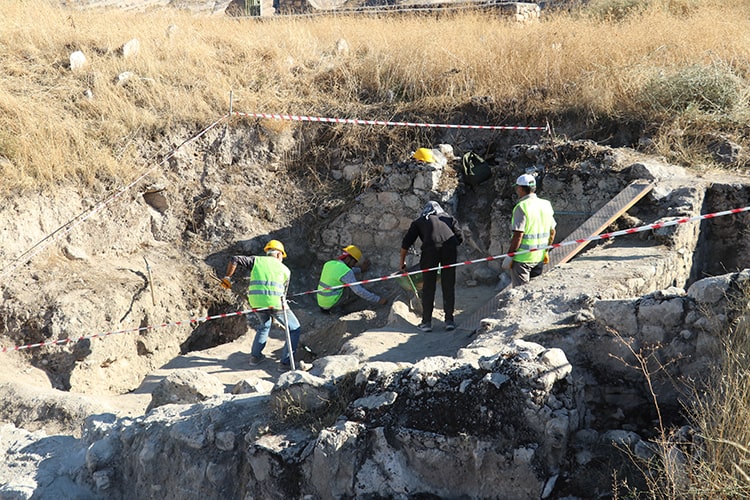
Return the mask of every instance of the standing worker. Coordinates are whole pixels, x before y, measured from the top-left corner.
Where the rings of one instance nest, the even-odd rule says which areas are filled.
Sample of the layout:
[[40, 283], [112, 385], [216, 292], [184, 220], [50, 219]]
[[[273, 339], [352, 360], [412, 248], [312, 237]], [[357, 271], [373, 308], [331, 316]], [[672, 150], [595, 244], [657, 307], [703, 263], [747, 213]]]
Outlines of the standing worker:
[[[437, 202], [431, 201], [426, 204], [419, 217], [412, 222], [402, 241], [400, 252], [400, 271], [406, 271], [405, 259], [409, 249], [415, 243], [417, 236], [422, 241], [420, 267], [424, 269], [454, 264], [457, 260], [457, 248], [463, 241], [463, 237], [456, 219], [445, 212]], [[443, 297], [443, 306], [445, 317], [445, 329], [449, 331], [455, 330], [454, 314], [455, 298], [455, 267], [449, 267], [441, 270], [441, 286]], [[424, 272], [423, 280], [422, 313], [422, 320], [418, 328], [423, 331], [428, 332], [432, 331], [432, 317], [437, 277], [437, 271]]]
[[[356, 274], [369, 270], [369, 263], [366, 259], [357, 265], [361, 260], [362, 254], [359, 248], [353, 245], [349, 245], [343, 248], [343, 253], [336, 259], [330, 260], [324, 264], [320, 278], [316, 298], [321, 311], [329, 314], [333, 308], [340, 308], [354, 301], [357, 297], [353, 296], [352, 292], [364, 300], [382, 305], [386, 303], [386, 298], [382, 298], [376, 294], [369, 291], [359, 284], [352, 285], [347, 287], [337, 288], [345, 284], [357, 283]], [[327, 288], [335, 288], [329, 290]]]
[[[260, 322], [252, 345], [250, 365], [258, 365], [265, 357], [262, 353], [267, 341], [273, 319], [288, 327], [292, 346], [292, 355], [296, 350], [301, 333], [301, 327], [297, 318], [287, 305], [281, 303], [285, 299], [291, 274], [287, 266], [282, 263], [283, 259], [287, 257], [282, 243], [277, 240], [270, 240], [264, 248], [265, 256], [233, 256], [227, 266], [226, 275], [221, 281], [224, 288], [232, 288], [230, 279], [239, 265], [250, 269], [250, 280], [247, 293], [248, 302], [253, 309], [264, 309], [255, 312]], [[280, 361], [282, 369], [290, 365], [290, 360], [287, 343], [285, 342]], [[285, 312], [282, 307], [286, 308]]]
[[[524, 174], [518, 177], [514, 185], [516, 193], [519, 199], [513, 210], [511, 224], [513, 233], [509, 248], [508, 253], [542, 247], [553, 244], [555, 236], [556, 222], [554, 218], [554, 211], [549, 201], [536, 197], [536, 180], [534, 176], [529, 174]], [[533, 269], [541, 265], [546, 256], [546, 250], [522, 253], [511, 258], [506, 257], [503, 267], [510, 271], [512, 287], [516, 287], [528, 283], [531, 277], [540, 274], [536, 272], [532, 273]]]

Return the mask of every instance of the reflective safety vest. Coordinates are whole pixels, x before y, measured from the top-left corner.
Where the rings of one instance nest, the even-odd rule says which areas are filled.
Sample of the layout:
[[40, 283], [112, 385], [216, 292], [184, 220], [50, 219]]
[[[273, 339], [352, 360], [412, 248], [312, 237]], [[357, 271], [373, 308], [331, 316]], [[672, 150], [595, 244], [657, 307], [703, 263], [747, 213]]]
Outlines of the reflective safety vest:
[[[516, 207], [520, 207], [524, 213], [526, 218], [526, 223], [521, 243], [517, 251], [528, 250], [545, 246], [549, 244], [550, 233], [552, 228], [554, 212], [549, 201], [534, 196], [530, 196], [523, 199], [517, 203]], [[527, 252], [513, 257], [514, 261], [533, 265], [543, 261], [545, 251], [536, 251], [534, 252]], [[511, 227], [515, 226], [515, 221], [512, 219]], [[515, 207], [513, 213], [513, 218], [515, 218]]]
[[335, 305], [340, 299], [343, 294], [343, 288], [331, 290], [325, 290], [325, 288], [339, 286], [343, 284], [341, 278], [351, 270], [342, 260], [330, 260], [324, 264], [318, 286], [317, 301], [318, 305], [324, 309], [329, 309]]
[[266, 308], [271, 307], [278, 310], [281, 310], [281, 298], [286, 292], [286, 287], [289, 281], [291, 273], [289, 269], [280, 261], [274, 257], [268, 256], [255, 256], [254, 263], [251, 271], [247, 297], [249, 303], [252, 308]]

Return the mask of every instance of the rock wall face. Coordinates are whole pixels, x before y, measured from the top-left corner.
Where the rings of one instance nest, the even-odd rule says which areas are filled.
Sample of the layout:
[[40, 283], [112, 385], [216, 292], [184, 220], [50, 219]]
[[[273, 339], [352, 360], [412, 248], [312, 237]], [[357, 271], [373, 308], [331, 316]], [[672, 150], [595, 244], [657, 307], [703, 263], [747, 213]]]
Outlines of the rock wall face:
[[[363, 250], [367, 256], [377, 255], [385, 257], [373, 262], [374, 269], [381, 272], [398, 270], [400, 244], [412, 221], [417, 218], [428, 201], [439, 201], [446, 211], [455, 215], [457, 178], [452, 156], [449, 160], [442, 154], [441, 161], [430, 163], [411, 161], [384, 166], [381, 173], [371, 180], [368, 188], [351, 203], [342, 209], [342, 213], [327, 223], [321, 232], [317, 248], [319, 259], [324, 261], [338, 255], [344, 246], [354, 244]], [[344, 166], [338, 175], [351, 180], [364, 177], [368, 174], [361, 164]], [[417, 262], [412, 258], [406, 265]]]
[[[750, 271], [746, 271], [704, 279], [690, 286], [686, 291], [680, 288], [669, 288], [635, 298], [596, 301], [593, 308], [594, 317], [603, 327], [587, 348], [595, 370], [613, 379], [641, 381], [643, 374], [629, 368], [639, 364], [636, 354], [647, 358], [653, 379], [656, 396], [666, 406], [679, 407], [684, 397], [683, 388], [690, 383], [700, 383], [713, 368], [721, 347], [721, 337], [732, 315], [731, 306], [735, 293], [750, 283]], [[608, 358], [590, 355], [596, 351], [617, 354]], [[625, 411], [632, 412], [636, 409], [621, 404]]]
[[268, 395], [220, 396], [194, 406], [167, 405], [158, 407], [147, 417], [114, 421], [91, 419], [83, 435], [87, 443], [86, 465], [91, 483], [108, 498], [179, 498], [187, 492], [210, 498], [285, 498], [311, 495], [317, 498], [352, 497], [396, 497], [404, 495], [465, 496], [476, 498], [538, 498], [551, 477], [555, 477], [563, 466], [570, 435], [579, 427], [576, 390], [570, 379], [571, 367], [561, 351], [518, 340], [493, 355], [454, 358], [428, 358], [416, 364], [365, 363], [352, 372], [349, 364], [337, 362], [338, 355], [316, 361], [311, 373], [289, 372], [280, 379], [270, 396], [286, 400], [293, 391], [305, 393], [325, 386], [334, 398], [344, 377], [354, 377], [353, 398], [336, 422], [317, 434], [296, 430], [267, 431], [278, 423], [269, 411]]
[[[227, 342], [245, 333], [247, 326], [243, 318], [232, 328], [215, 333], [211, 324], [193, 323], [189, 320], [244, 307], [221, 295], [210, 276], [224, 272], [228, 258], [225, 252], [257, 254], [279, 220], [294, 219], [291, 210], [305, 211], [305, 194], [295, 186], [276, 182], [279, 158], [291, 146], [290, 132], [266, 133], [260, 128], [236, 128], [224, 134], [213, 129], [207, 135], [208, 146], [192, 144], [173, 153], [168, 165], [162, 165], [129, 192], [85, 194], [71, 188], [26, 197], [0, 207], [3, 237], [0, 243], [0, 255], [11, 265], [19, 264], [3, 286], [4, 301], [0, 307], [0, 332], [11, 346], [60, 341], [59, 347], [24, 351], [31, 363], [46, 370], [54, 387], [75, 392], [120, 394], [136, 389], [146, 375], [176, 357], [190, 335], [222, 337]], [[154, 328], [150, 326], [187, 320], [188, 329], [182, 326]], [[74, 342], [64, 341], [96, 335], [107, 336], [106, 343], [96, 338]], [[14, 258], [34, 257], [30, 270]], [[305, 252], [297, 251], [291, 258], [306, 260]], [[89, 217], [81, 224], [79, 218], [82, 213]]]

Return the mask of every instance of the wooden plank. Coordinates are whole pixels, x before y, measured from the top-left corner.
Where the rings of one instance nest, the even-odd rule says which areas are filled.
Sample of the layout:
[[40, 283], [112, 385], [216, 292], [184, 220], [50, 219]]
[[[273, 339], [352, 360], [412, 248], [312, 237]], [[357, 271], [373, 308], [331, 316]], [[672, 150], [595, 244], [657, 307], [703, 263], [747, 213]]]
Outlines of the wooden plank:
[[[566, 242], [590, 238], [601, 233], [618, 218], [654, 188], [654, 183], [645, 181], [635, 181], [629, 185], [588, 219], [571, 234], [562, 241]], [[550, 261], [547, 266], [548, 269], [569, 261], [590, 243], [586, 241], [575, 245], [569, 245], [558, 248], [549, 253]]]

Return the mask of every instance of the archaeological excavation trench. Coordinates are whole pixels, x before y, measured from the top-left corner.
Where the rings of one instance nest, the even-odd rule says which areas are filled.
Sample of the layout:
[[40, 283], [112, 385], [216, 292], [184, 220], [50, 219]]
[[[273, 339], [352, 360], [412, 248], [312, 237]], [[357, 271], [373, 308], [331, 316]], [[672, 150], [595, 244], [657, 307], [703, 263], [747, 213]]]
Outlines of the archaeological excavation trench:
[[[680, 167], [624, 158], [617, 151], [584, 142], [578, 143], [518, 145], [495, 154], [492, 179], [477, 186], [465, 185], [456, 160], [440, 168], [428, 168], [407, 162], [386, 167], [368, 189], [331, 216], [300, 219], [280, 233], [291, 252], [286, 262], [293, 271], [292, 294], [316, 288], [319, 268], [345, 245], [356, 241], [374, 265], [366, 278], [389, 275], [396, 269], [397, 250], [406, 226], [428, 199], [436, 200], [456, 216], [465, 229], [466, 242], [460, 249], [459, 260], [472, 260], [502, 254], [508, 247], [511, 210], [514, 204], [512, 182], [518, 172], [534, 170], [540, 181], [540, 195], [550, 200], [557, 213], [559, 243], [583, 227], [608, 232], [748, 205], [748, 186], [736, 182], [718, 183], [686, 173]], [[550, 270], [531, 287], [556, 302], [553, 309], [573, 311], [586, 301], [627, 299], [671, 287], [687, 288], [699, 279], [741, 270], [749, 265], [746, 215], [741, 214], [624, 236], [607, 241], [593, 241], [570, 260]], [[521, 330], [524, 334], [544, 337], [543, 330], [560, 331], [559, 325], [549, 324], [544, 314], [523, 318], [534, 299], [518, 303], [504, 299], [507, 289], [494, 296], [507, 280], [496, 262], [483, 262], [457, 268], [457, 295], [480, 286], [487, 294], [468, 306], [458, 330], [466, 335], [466, 345], [481, 337], [481, 320], [499, 315], [508, 323], [508, 331]], [[321, 355], [335, 354], [347, 340], [371, 329], [384, 327], [389, 321], [388, 311], [377, 310], [370, 316], [342, 322], [320, 315], [311, 294], [292, 298], [305, 332], [300, 355], [308, 362]], [[76, 378], [94, 386], [101, 370], [90, 367], [114, 365], [112, 353], [96, 362], [99, 343], [94, 343], [92, 352], [76, 347], [57, 355], [54, 362], [42, 353], [37, 366], [59, 370], [52, 376], [77, 393]], [[177, 343], [182, 354], [209, 349], [255, 333], [243, 316], [201, 323]], [[205, 304], [208, 317], [246, 308], [241, 277], [232, 295], [212, 294], [218, 299]], [[221, 275], [231, 253], [253, 254], [266, 235], [259, 235], [240, 248], [231, 248], [206, 256], [207, 273]], [[635, 201], [629, 198], [615, 208], [628, 207], [606, 227], [586, 225], [591, 219], [601, 225], [601, 211], [611, 218], [614, 212], [608, 204], [637, 183], [651, 185], [649, 192]], [[400, 290], [393, 279], [370, 286], [376, 292], [409, 304], [408, 293]], [[152, 354], [148, 331], [137, 341], [135, 357], [145, 358]], [[157, 197], [159, 214], [168, 210], [164, 192], [149, 192], [144, 196]], [[206, 210], [200, 214], [205, 225], [217, 214]], [[575, 247], [567, 246], [552, 251], [553, 265], [558, 255]], [[126, 392], [135, 388], [134, 382], [120, 385]], [[521, 317], [515, 324], [508, 318]], [[117, 356], [130, 358], [126, 351]]]
[[[99, 230], [125, 247], [127, 235], [184, 236], [188, 258], [161, 242], [132, 240], [132, 252], [110, 265], [91, 251], [87, 259], [52, 259], [26, 282], [16, 281], [6, 293], [4, 327], [25, 342], [111, 328], [112, 318], [137, 324], [144, 330], [27, 353], [33, 364], [43, 370], [54, 387], [91, 402], [136, 396], [147, 397], [165, 379], [197, 369], [214, 378], [222, 393], [177, 412], [154, 404], [148, 416], [134, 415], [155, 426], [124, 442], [119, 461], [95, 471], [113, 484], [137, 482], [145, 491], [164, 480], [145, 472], [127, 476], [143, 465], [125, 463], [132, 457], [151, 457], [158, 436], [177, 470], [210, 460], [247, 471], [248, 485], [221, 482], [228, 496], [282, 491], [275, 478], [256, 476], [272, 462], [291, 493], [316, 490], [346, 496], [355, 480], [305, 479], [307, 467], [338, 470], [329, 463], [310, 465], [318, 456], [350, 465], [386, 460], [370, 470], [418, 470], [390, 462], [411, 453], [422, 465], [424, 447], [438, 437], [449, 452], [426, 469], [444, 470], [471, 465], [473, 458], [488, 452], [499, 465], [492, 479], [508, 491], [553, 491], [559, 497], [597, 491], [609, 482], [613, 468], [625, 470], [627, 462], [612, 443], [644, 443], [657, 428], [656, 396], [664, 423], [681, 425], [685, 391], [714, 367], [722, 333], [733, 320], [728, 298], [748, 280], [748, 214], [744, 213], [659, 228], [590, 243], [577, 254], [523, 287], [510, 289], [497, 261], [485, 261], [457, 267], [457, 331], [418, 332], [408, 293], [391, 280], [366, 285], [378, 294], [392, 296], [388, 307], [336, 317], [320, 314], [311, 295], [295, 295], [292, 307], [304, 326], [300, 358], [313, 363], [312, 372], [281, 374], [273, 362], [251, 370], [247, 362], [253, 329], [242, 315], [198, 323], [189, 327], [147, 328], [164, 319], [228, 314], [245, 308], [245, 278], [238, 276], [231, 292], [219, 288], [209, 274], [221, 276], [232, 254], [257, 254], [270, 236], [283, 240], [288, 249], [293, 295], [315, 288], [322, 263], [339, 254], [342, 247], [355, 242], [373, 263], [367, 278], [390, 275], [397, 268], [400, 238], [426, 201], [437, 201], [461, 221], [465, 237], [458, 260], [478, 260], [503, 254], [508, 247], [513, 181], [521, 171], [537, 172], [541, 196], [551, 201], [557, 213], [559, 243], [589, 224], [607, 233], [750, 205], [748, 182], [724, 177], [720, 181], [627, 152], [583, 142], [519, 145], [496, 151], [490, 180], [475, 186], [466, 185], [454, 161], [435, 167], [406, 162], [385, 166], [355, 198], [322, 202], [326, 210], [309, 210], [274, 227], [267, 218], [280, 217], [273, 207], [227, 203], [228, 186], [200, 186], [197, 197], [182, 184], [149, 188], [116, 216], [137, 228], [128, 233], [102, 225], [80, 239], [96, 242]], [[340, 442], [360, 443], [352, 449], [306, 456], [289, 450], [310, 448], [296, 432], [278, 438], [262, 432], [275, 382], [295, 380], [315, 402], [331, 399], [341, 405], [338, 423], [320, 436], [364, 432]], [[75, 433], [83, 412], [107, 414], [104, 409], [63, 408], [58, 399], [6, 406], [4, 419], [31, 428], [48, 426], [51, 417]], [[332, 399], [316, 378], [337, 361], [361, 372], [367, 397], [350, 386], [352, 392]], [[429, 495], [447, 494], [441, 478], [424, 473], [404, 485]], [[193, 427], [203, 437], [204, 418], [217, 418], [205, 436], [221, 435], [219, 446], [171, 436]], [[466, 496], [486, 497], [486, 470], [466, 470]], [[387, 497], [395, 480], [374, 475], [357, 486]], [[219, 248], [198, 244], [228, 227], [246, 230]], [[641, 198], [607, 206], [638, 184], [649, 186]], [[25, 308], [30, 296], [47, 298], [37, 319]], [[639, 355], [654, 364], [649, 385], [638, 365]], [[153, 300], [143, 266], [146, 257], [155, 273]], [[283, 337], [275, 330], [270, 357], [274, 361]], [[540, 385], [534, 374], [545, 368], [553, 375]], [[118, 295], [96, 289], [98, 283], [118, 286]], [[340, 167], [350, 175], [365, 174], [354, 164]], [[185, 197], [190, 208], [180, 212], [176, 192]], [[228, 436], [237, 434], [248, 447], [231, 445]], [[252, 418], [219, 418], [251, 410]], [[437, 299], [435, 324], [441, 325], [441, 301]], [[211, 193], [196, 217], [195, 199], [204, 200]], [[552, 258], [562, 260], [564, 246], [553, 251]], [[363, 454], [380, 448], [388, 451], [364, 458]], [[191, 481], [183, 475], [173, 474], [174, 481]], [[247, 199], [246, 187], [237, 196]]]
[[[681, 348], [687, 349], [683, 360], [674, 363], [673, 382], [661, 381], [662, 403], [676, 421], [680, 420], [680, 385], [704, 359], [694, 345], [700, 334], [685, 326], [686, 319], [695, 323], [694, 305], [681, 305], [678, 312], [658, 317], [660, 309], [643, 299], [643, 307], [622, 307], [615, 312], [633, 316], [609, 318], [609, 306], [599, 306], [603, 328], [584, 313], [595, 302], [641, 301], [640, 297], [663, 289], [687, 289], [698, 280], [740, 271], [749, 266], [746, 215], [741, 214], [677, 225], [589, 243], [578, 254], [532, 283], [527, 293], [492, 290], [507, 281], [492, 263], [480, 263], [458, 269], [458, 294], [482, 284], [487, 295], [476, 300], [459, 323], [459, 332], [465, 336], [465, 346], [483, 343], [483, 319], [499, 316], [501, 320], [489, 320], [494, 335], [503, 326], [507, 336], [527, 338], [546, 346], [563, 348], [574, 365], [578, 362], [591, 381], [584, 392], [596, 427], [637, 426], [643, 433], [653, 425], [654, 407], [640, 374], [625, 366], [628, 356], [623, 356], [623, 336], [601, 340], [607, 329], [619, 330], [621, 324], [635, 323], [632, 333], [639, 349], [653, 354], [669, 365], [668, 356], [682, 357]], [[558, 242], [579, 238], [576, 232], [590, 227], [590, 220], [601, 225], [603, 211], [612, 223], [598, 228], [597, 232], [620, 230], [747, 206], [750, 202], [750, 189], [742, 183], [719, 183], [693, 177], [678, 167], [635, 163], [621, 165], [611, 171], [593, 163], [586, 169], [558, 166], [540, 173], [540, 195], [551, 200], [557, 212]], [[496, 167], [494, 182], [467, 189], [457, 188], [446, 202], [468, 228], [474, 244], [465, 244], [460, 259], [477, 259], [490, 254], [500, 254], [507, 245], [508, 214], [514, 202], [510, 194], [513, 171], [504, 171], [502, 164]], [[295, 306], [309, 322], [304, 343], [310, 347], [300, 355], [307, 361], [313, 361], [318, 354], [336, 354], [347, 341], [376, 329], [387, 329], [388, 315], [375, 315], [364, 321], [316, 319], [314, 301], [301, 301]], [[207, 347], [206, 338], [233, 339], [249, 330], [244, 321], [236, 319], [227, 334], [227, 324], [205, 325], [193, 344], [183, 346], [187, 350]], [[642, 199], [624, 199], [622, 215], [606, 205], [637, 183], [650, 185]], [[368, 249], [376, 262], [394, 250], [375, 241]], [[591, 349], [591, 334], [599, 339], [593, 345], [607, 346], [598, 353]], [[395, 299], [408, 303], [408, 293], [400, 292]], [[550, 304], [542, 314], [533, 306], [540, 304]], [[650, 306], [657, 318], [644, 316]], [[574, 246], [555, 249], [558, 254]], [[396, 327], [409, 329], [408, 323]]]

